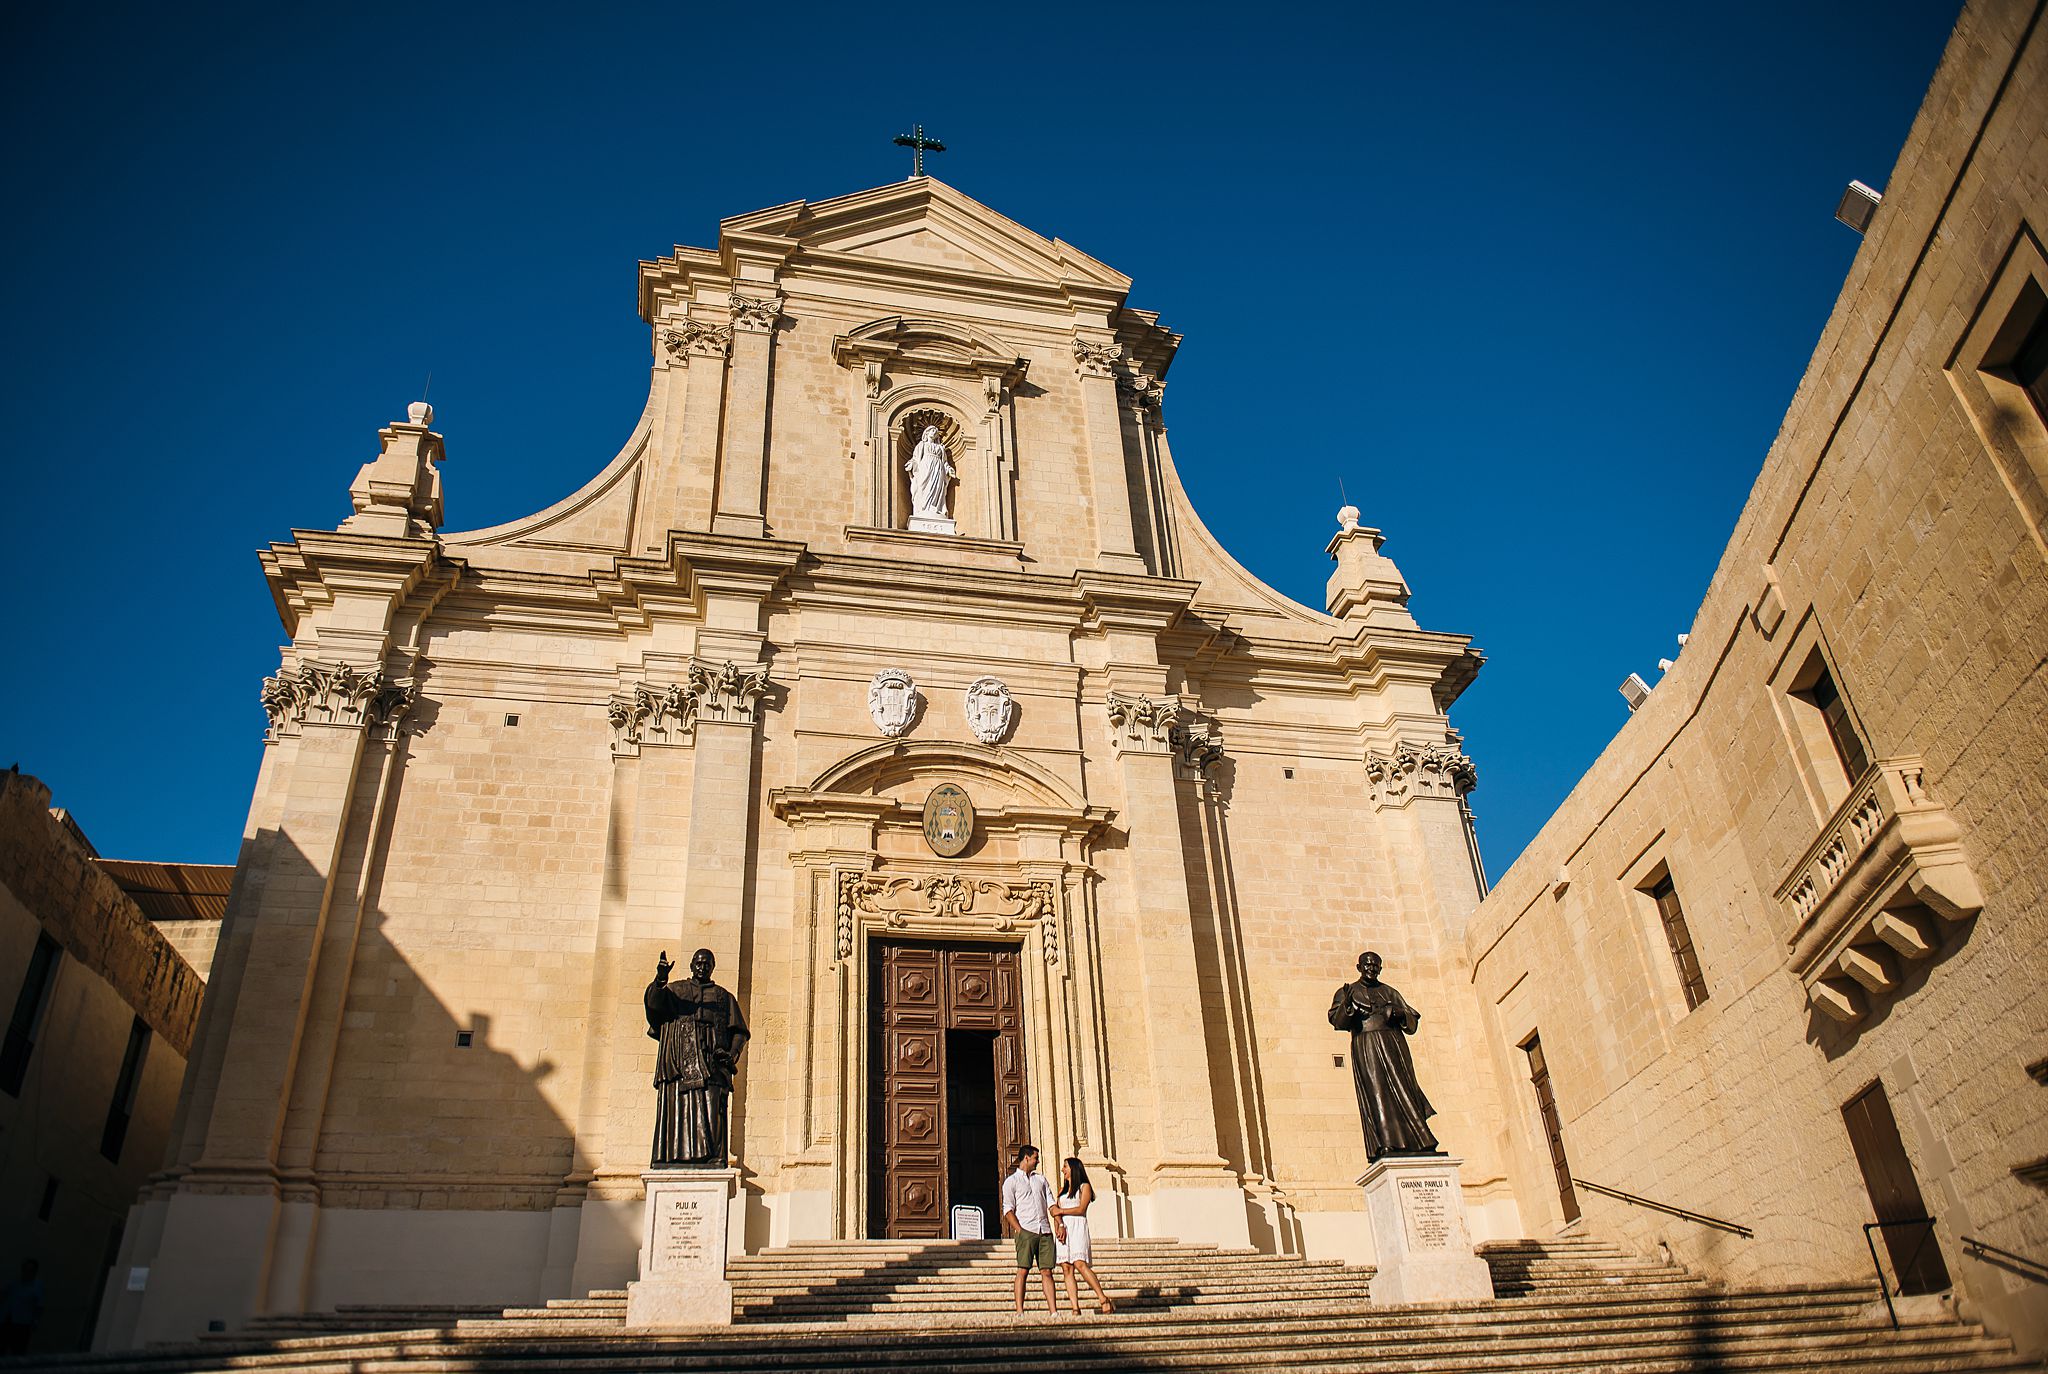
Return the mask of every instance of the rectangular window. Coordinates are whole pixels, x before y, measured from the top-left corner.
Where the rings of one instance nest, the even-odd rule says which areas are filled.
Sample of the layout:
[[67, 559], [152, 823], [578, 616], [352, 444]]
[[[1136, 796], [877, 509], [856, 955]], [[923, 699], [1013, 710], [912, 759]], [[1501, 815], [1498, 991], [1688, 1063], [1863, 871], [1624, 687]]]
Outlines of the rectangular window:
[[1564, 1218], [1568, 1223], [1579, 1219], [1580, 1210], [1562, 1138], [1561, 1124], [1539, 1036], [1532, 1035], [1521, 1045], [1528, 1057], [1532, 1084], [1538, 1104], [1540, 1118], [1556, 1179]]
[[1934, 1220], [1929, 1218], [1882, 1083], [1873, 1084], [1843, 1107], [1843, 1117], [1874, 1211], [1900, 1294], [1921, 1294], [1945, 1291], [1952, 1285], [1934, 1234]]
[[2026, 394], [2042, 423], [2048, 426], [2048, 313], [2041, 312], [2037, 303], [2036, 312], [2038, 316], [2029, 333], [2018, 349], [2011, 364], [2015, 382]]
[[1840, 807], [1871, 766], [1872, 756], [1816, 631], [1811, 642], [1788, 659], [1797, 666], [1777, 675], [1776, 688], [1783, 693], [1783, 706], [1806, 779], [1824, 814]]
[[1679, 898], [1668, 872], [1646, 890], [1658, 910], [1683, 989], [1688, 1009], [1695, 1009], [1708, 999], [1709, 994]]
[[61, 954], [61, 946], [46, 933], [40, 933], [36, 947], [30, 959], [0, 1051], [0, 1091], [19, 1097]]
[[109, 1160], [118, 1162], [132, 1114], [150, 1039], [150, 1030], [143, 1020], [138, 1017], [132, 1021], [130, 1034], [104, 1128], [100, 1149], [103, 1156]]
[[1869, 762], [1867, 751], [1848, 714], [1848, 709], [1839, 692], [1831, 674], [1823, 663], [1811, 686], [1800, 694], [1819, 714], [1824, 724], [1835, 755], [1852, 785], [1867, 770]]

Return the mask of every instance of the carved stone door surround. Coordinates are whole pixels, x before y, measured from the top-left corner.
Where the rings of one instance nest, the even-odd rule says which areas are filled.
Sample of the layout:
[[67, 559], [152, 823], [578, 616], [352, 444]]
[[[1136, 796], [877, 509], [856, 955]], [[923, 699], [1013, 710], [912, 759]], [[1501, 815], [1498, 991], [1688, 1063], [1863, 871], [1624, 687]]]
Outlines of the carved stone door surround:
[[[1079, 1152], [1116, 1208], [1106, 1209], [1099, 1230], [1117, 1235], [1129, 1210], [1109, 1133], [1104, 1030], [1092, 850], [1112, 815], [1103, 808], [1082, 806], [1035, 770], [1020, 778], [1014, 754], [971, 745], [946, 745], [926, 756], [894, 743], [857, 756], [807, 788], [771, 792], [772, 811], [787, 825], [798, 909], [792, 914], [791, 1102], [785, 1171], [813, 1190], [829, 1187], [836, 1237], [864, 1237], [869, 1227], [871, 1095], [881, 1087], [881, 1067], [869, 1062], [869, 1035], [878, 995], [868, 976], [871, 940], [908, 939], [1014, 946], [1018, 951], [1028, 1121], [1042, 1152]], [[901, 798], [950, 780], [988, 797], [998, 773], [1017, 791], [1045, 795], [982, 808], [977, 819], [985, 847], [954, 860], [906, 856], [921, 830], [921, 808]], [[916, 778], [892, 797], [853, 789], [877, 783], [861, 769], [877, 759]]]

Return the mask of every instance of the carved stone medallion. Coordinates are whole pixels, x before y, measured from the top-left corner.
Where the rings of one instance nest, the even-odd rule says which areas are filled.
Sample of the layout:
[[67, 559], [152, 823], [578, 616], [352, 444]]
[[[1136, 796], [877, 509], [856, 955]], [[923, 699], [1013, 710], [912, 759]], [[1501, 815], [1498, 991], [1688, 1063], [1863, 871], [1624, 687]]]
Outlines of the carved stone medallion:
[[928, 845], [934, 853], [942, 857], [955, 857], [965, 850], [973, 837], [975, 818], [973, 804], [963, 789], [951, 783], [940, 785], [929, 794], [923, 812], [923, 833]]
[[970, 730], [984, 744], [997, 744], [1006, 736], [1014, 719], [1016, 705], [1006, 685], [995, 677], [985, 676], [977, 679], [967, 687], [965, 694], [965, 714]]
[[887, 668], [877, 673], [871, 683], [868, 695], [869, 710], [878, 729], [888, 738], [897, 738], [907, 733], [916, 716], [919, 695], [913, 680], [906, 671], [896, 668]]

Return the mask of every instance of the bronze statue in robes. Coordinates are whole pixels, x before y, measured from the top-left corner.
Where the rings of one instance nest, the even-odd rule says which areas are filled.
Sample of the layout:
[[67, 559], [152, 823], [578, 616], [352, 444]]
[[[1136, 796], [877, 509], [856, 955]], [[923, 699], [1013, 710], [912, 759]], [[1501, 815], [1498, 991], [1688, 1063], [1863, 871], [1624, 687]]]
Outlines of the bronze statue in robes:
[[1327, 1016], [1333, 1028], [1350, 1034], [1353, 1075], [1369, 1162], [1386, 1155], [1439, 1154], [1437, 1140], [1425, 1122], [1435, 1111], [1417, 1083], [1406, 1037], [1415, 1033], [1420, 1018], [1395, 989], [1379, 980], [1383, 960], [1370, 950], [1359, 957], [1360, 979], [1338, 988]]
[[659, 1042], [654, 1082], [658, 1100], [656, 1126], [651, 1158], [651, 1168], [726, 1168], [728, 1160], [728, 1102], [737, 1063], [749, 1036], [740, 1005], [732, 993], [711, 981], [715, 958], [709, 949], [697, 949], [691, 960], [691, 978], [674, 984], [667, 980], [673, 965], [663, 950], [644, 998], [650, 1036]]

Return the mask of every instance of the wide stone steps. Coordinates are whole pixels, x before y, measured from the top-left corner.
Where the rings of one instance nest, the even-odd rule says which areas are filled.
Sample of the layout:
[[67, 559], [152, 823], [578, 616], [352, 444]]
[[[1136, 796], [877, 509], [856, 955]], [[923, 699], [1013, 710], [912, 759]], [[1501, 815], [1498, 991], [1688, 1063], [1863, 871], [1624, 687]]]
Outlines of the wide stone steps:
[[466, 1306], [344, 1307], [330, 1313], [260, 1318], [242, 1332], [196, 1344], [120, 1355], [43, 1360], [41, 1367], [109, 1374], [194, 1374], [228, 1370], [293, 1374], [609, 1374], [743, 1372], [957, 1371], [961, 1374], [1037, 1371], [1213, 1370], [1252, 1374], [1366, 1370], [1432, 1374], [2048, 1374], [1975, 1326], [1948, 1320], [1887, 1324], [1873, 1286], [1851, 1283], [1727, 1288], [1593, 1241], [1571, 1240], [1483, 1246], [1500, 1297], [1490, 1302], [1374, 1308], [1367, 1297], [1370, 1269], [1158, 1241], [1098, 1241], [1097, 1267], [1120, 1306], [1116, 1314], [1050, 1317], [1040, 1307], [1020, 1318], [1010, 1310], [1012, 1269], [1003, 1243], [850, 1243], [798, 1245], [733, 1262], [738, 1324], [658, 1336], [624, 1329], [625, 1293], [614, 1290], [503, 1311]]

